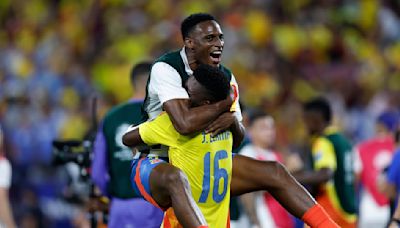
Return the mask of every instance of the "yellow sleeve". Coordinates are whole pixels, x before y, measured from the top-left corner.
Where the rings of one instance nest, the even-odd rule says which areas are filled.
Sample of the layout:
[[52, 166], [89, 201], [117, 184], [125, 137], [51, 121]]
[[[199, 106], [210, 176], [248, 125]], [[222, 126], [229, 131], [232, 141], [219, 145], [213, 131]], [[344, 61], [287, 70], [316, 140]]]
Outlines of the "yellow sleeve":
[[324, 168], [329, 168], [333, 170], [336, 170], [336, 166], [337, 166], [335, 153], [334, 148], [332, 144], [328, 139], [321, 137], [316, 140], [316, 141], [313, 145], [312, 150], [312, 154], [314, 162], [314, 168], [317, 170]]
[[153, 120], [144, 123], [139, 126], [139, 132], [141, 139], [142, 137], [143, 142], [149, 145], [153, 145], [160, 144], [168, 146], [175, 146], [178, 138], [179, 138], [179, 133], [175, 129], [171, 122], [167, 113], [162, 113]]

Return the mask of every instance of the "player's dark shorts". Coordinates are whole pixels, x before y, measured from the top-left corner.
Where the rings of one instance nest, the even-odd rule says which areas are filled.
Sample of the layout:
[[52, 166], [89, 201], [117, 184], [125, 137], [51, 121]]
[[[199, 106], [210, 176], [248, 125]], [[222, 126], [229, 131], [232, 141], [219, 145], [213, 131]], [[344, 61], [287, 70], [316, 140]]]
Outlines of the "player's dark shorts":
[[151, 194], [150, 187], [150, 175], [153, 169], [157, 166], [163, 163], [167, 162], [156, 157], [146, 157], [139, 159], [134, 159], [131, 164], [131, 183], [133, 188], [137, 195], [141, 196], [143, 198], [155, 206], [163, 210], [165, 210], [156, 203]]

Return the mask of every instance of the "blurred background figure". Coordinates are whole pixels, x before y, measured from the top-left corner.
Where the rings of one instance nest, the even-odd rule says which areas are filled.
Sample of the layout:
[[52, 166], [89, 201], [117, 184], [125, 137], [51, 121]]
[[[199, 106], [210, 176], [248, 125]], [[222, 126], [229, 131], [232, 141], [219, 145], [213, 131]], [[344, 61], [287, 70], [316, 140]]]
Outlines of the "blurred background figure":
[[[276, 136], [274, 119], [263, 111], [257, 109], [248, 111], [249, 126], [245, 129], [247, 129], [251, 142], [243, 147], [239, 152], [240, 154], [261, 160], [279, 161], [286, 164], [285, 159], [287, 156], [275, 150], [275, 138]], [[295, 226], [295, 222], [293, 217], [270, 195], [266, 192], [259, 192], [255, 193], [249, 193], [240, 197], [242, 204], [251, 224], [251, 227], [265, 228], [272, 227], [290, 228]], [[291, 163], [293, 164], [289, 164], [289, 171], [298, 171], [302, 166]], [[299, 158], [297, 159], [301, 162]]]
[[6, 159], [4, 151], [4, 138], [2, 129], [0, 124], [0, 227], [12, 228], [16, 227], [13, 216], [12, 210], [9, 199], [9, 190], [11, 183], [11, 178], [12, 172], [10, 164], [8, 160]]
[[[362, 142], [356, 146], [355, 153], [355, 171], [360, 183], [359, 212], [359, 225], [362, 227], [386, 227], [390, 212], [389, 201], [382, 191], [383, 185], [382, 181], [378, 181], [384, 170], [388, 168], [392, 159], [392, 156], [395, 150], [395, 145], [394, 132], [398, 124], [398, 114], [394, 112], [384, 112], [376, 119], [376, 132], [374, 137]], [[396, 196], [392, 196], [394, 200]]]
[[109, 216], [108, 227], [112, 228], [127, 227], [146, 227], [153, 228], [160, 227], [163, 216], [163, 212], [143, 199], [138, 197], [135, 193], [130, 183], [131, 163], [133, 157], [131, 149], [123, 145], [122, 141], [122, 137], [130, 125], [138, 125], [142, 120], [142, 114], [141, 110], [145, 95], [146, 83], [150, 72], [151, 62], [142, 62], [135, 65], [132, 70], [130, 76], [131, 84], [134, 90], [134, 94], [129, 101], [112, 108], [105, 116], [99, 129], [95, 141], [94, 154], [92, 166], [92, 178], [95, 184], [100, 188], [102, 195], [111, 197], [111, 202], [109, 212]]
[[315, 186], [314, 194], [316, 199], [324, 208], [335, 222], [341, 227], [356, 227], [357, 223], [357, 213], [354, 177], [352, 153], [352, 146], [348, 140], [332, 125], [332, 111], [327, 100], [323, 98], [316, 98], [309, 101], [304, 104], [304, 120], [310, 135], [312, 163], [313, 170], [295, 173], [296, 178], [301, 184]]

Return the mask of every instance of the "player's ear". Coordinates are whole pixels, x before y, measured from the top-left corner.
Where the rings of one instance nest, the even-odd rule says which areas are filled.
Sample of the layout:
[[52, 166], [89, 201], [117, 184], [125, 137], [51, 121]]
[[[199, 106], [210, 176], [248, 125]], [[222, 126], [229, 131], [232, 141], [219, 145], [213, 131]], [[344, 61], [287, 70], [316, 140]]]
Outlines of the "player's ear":
[[209, 100], [205, 100], [203, 103], [203, 105], [207, 105], [211, 104], [211, 101]]
[[189, 49], [193, 49], [194, 48], [194, 44], [193, 39], [189, 38], [191, 37], [186, 37], [184, 40], [184, 42], [185, 46], [189, 48]]

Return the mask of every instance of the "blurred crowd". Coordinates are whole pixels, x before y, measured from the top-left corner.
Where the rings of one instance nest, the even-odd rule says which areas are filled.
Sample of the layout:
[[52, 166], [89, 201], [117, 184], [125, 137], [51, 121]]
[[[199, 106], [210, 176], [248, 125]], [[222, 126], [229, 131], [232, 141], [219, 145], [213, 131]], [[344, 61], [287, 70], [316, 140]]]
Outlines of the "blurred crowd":
[[30, 225], [33, 220], [40, 228], [43, 223], [67, 227], [71, 225], [71, 217], [78, 218], [82, 215], [79, 208], [60, 200], [71, 180], [65, 170], [51, 165], [52, 155], [52, 139], [82, 139], [91, 126], [90, 104], [94, 96], [98, 96], [98, 113], [99, 119], [113, 105], [127, 100], [132, 92], [129, 83], [129, 72], [134, 63], [144, 60], [151, 60], [168, 51], [183, 47], [180, 31], [180, 21], [193, 12], [208, 12], [216, 16], [222, 27], [225, 38], [223, 61], [225, 65], [231, 68], [240, 86], [241, 102], [244, 107], [258, 107], [268, 112], [275, 118], [277, 130], [277, 146], [282, 151], [299, 152], [303, 149], [306, 133], [302, 119], [301, 103], [320, 94], [328, 97], [335, 111], [335, 122], [355, 145], [373, 136], [375, 119], [385, 111], [400, 112], [400, 2], [395, 0], [321, 0], [276, 1], [270, 0], [216, 0], [212, 1], [144, 0], [86, 0], [82, 1], [62, 0], [2, 0], [0, 5], [0, 123], [4, 129], [6, 157], [11, 161], [13, 172], [11, 199], [16, 220]]

